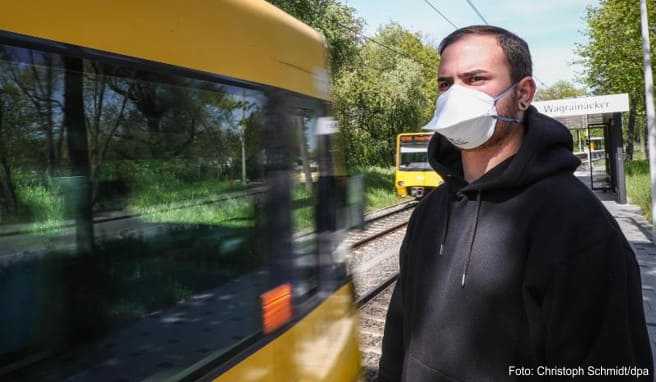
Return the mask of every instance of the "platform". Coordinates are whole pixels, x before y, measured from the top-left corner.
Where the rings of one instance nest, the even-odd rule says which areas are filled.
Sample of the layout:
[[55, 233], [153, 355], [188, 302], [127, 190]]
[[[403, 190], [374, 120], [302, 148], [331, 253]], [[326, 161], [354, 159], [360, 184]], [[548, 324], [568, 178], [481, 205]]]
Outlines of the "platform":
[[[617, 203], [612, 193], [601, 191], [594, 191], [595, 193], [618, 223], [634, 251], [640, 266], [642, 285], [644, 309], [652, 347], [652, 352], [656, 365], [656, 251], [654, 227], [644, 218], [639, 207], [630, 203], [624, 204]], [[589, 169], [582, 169], [574, 174], [586, 185], [590, 185], [589, 177], [590, 177]], [[597, 183], [596, 173], [594, 173], [595, 179], [595, 188]]]

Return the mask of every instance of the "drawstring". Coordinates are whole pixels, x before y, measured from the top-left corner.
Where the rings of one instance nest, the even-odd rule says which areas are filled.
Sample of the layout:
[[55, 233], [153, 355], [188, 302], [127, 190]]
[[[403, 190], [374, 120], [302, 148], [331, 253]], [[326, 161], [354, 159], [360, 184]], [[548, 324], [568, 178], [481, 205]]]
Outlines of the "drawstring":
[[479, 191], [477, 195], [477, 203], [476, 212], [472, 234], [469, 245], [468, 253], [463, 272], [462, 276], [461, 287], [464, 288], [467, 274], [471, 259], [473, 247], [476, 235], [480, 210], [481, 202], [481, 197], [482, 191]]
[[449, 195], [447, 192], [446, 201], [446, 217], [445, 226], [443, 230], [442, 235], [441, 242], [439, 250], [439, 255], [443, 255], [446, 247], [445, 248], [445, 243], [447, 235], [450, 217], [449, 218], [450, 212], [450, 200]]

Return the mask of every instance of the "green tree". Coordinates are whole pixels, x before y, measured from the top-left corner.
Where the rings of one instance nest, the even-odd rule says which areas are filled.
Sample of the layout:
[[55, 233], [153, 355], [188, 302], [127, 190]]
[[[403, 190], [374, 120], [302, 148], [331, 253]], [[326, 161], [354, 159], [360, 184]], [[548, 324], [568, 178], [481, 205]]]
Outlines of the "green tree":
[[541, 101], [562, 99], [573, 98], [579, 97], [585, 95], [585, 91], [582, 89], [577, 87], [568, 81], [564, 80], [556, 81], [553, 85], [544, 89], [539, 89], [535, 97], [535, 101]]
[[431, 118], [437, 93], [436, 75], [439, 58], [436, 48], [425, 42], [424, 36], [406, 30], [394, 23], [382, 27], [372, 39], [361, 36], [363, 21], [355, 15], [354, 9], [344, 5], [338, 0], [268, 0], [275, 5], [323, 33], [329, 45], [333, 83], [332, 99], [333, 103], [333, 112], [340, 123], [345, 150], [350, 154], [346, 157], [349, 167], [377, 165], [388, 166], [393, 163], [396, 134], [416, 130]]
[[333, 92], [334, 112], [340, 123], [345, 149], [349, 154], [346, 159], [350, 167], [361, 166], [388, 166], [393, 163], [396, 135], [402, 132], [415, 131], [431, 117], [436, 93], [436, 74], [439, 61], [436, 48], [423, 42], [422, 35], [407, 31], [397, 24], [392, 23], [381, 28], [373, 38], [364, 42], [357, 61], [349, 70], [343, 70], [335, 80]]
[[[627, 158], [632, 159], [636, 126], [640, 132], [639, 136], [643, 150], [647, 151], [644, 97], [644, 89], [642, 61], [642, 42], [640, 28], [640, 8], [638, 2], [630, 0], [601, 0], [598, 5], [588, 7], [585, 18], [586, 26], [586, 42], [577, 46], [577, 52], [585, 69], [581, 79], [594, 94], [629, 93], [631, 107], [628, 119], [626, 134], [627, 150]], [[648, 1], [652, 48], [656, 38], [653, 25], [656, 20], [656, 13], [652, 3]]]
[[17, 112], [20, 108], [20, 99], [17, 95], [19, 94], [19, 90], [9, 84], [0, 81], [0, 213], [6, 212], [11, 215], [16, 213], [18, 208], [18, 203], [12, 171], [12, 160], [16, 154], [15, 149], [18, 144], [18, 138], [16, 132], [17, 119], [20, 118]]
[[330, 52], [330, 62], [333, 75], [337, 74], [341, 69], [354, 63], [359, 50], [359, 36], [362, 31], [363, 20], [355, 16], [355, 10], [343, 4], [337, 0], [268, 0], [269, 2], [321, 32], [326, 38]]

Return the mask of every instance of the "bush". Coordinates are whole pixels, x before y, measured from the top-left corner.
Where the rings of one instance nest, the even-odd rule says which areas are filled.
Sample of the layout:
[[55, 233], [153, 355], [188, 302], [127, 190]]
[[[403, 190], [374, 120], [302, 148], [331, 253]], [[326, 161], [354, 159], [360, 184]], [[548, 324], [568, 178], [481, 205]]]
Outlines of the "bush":
[[56, 185], [45, 183], [40, 179], [25, 172], [16, 172], [16, 195], [21, 216], [18, 221], [28, 221], [34, 224], [33, 229], [38, 230], [43, 230], [55, 228], [60, 226], [65, 218], [65, 207], [63, 194]]
[[625, 167], [627, 195], [630, 202], [639, 206], [647, 220], [651, 222], [651, 190], [649, 164], [647, 160], [635, 160], [625, 162]]

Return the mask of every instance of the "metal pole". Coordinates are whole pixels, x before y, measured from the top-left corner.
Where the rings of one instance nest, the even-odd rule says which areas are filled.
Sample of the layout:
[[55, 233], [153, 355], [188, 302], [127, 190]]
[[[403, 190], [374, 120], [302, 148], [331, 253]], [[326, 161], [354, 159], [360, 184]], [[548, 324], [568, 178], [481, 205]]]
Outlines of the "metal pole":
[[590, 173], [590, 189], [594, 191], [593, 171], [592, 162], [592, 146], [591, 137], [590, 126], [586, 123], [587, 129], [587, 135], [588, 157], [588, 161]]
[[624, 159], [622, 131], [622, 117], [621, 113], [613, 113], [613, 131], [616, 136], [615, 139], [615, 146], [612, 151], [616, 153], [614, 166], [616, 166], [615, 174], [616, 176], [616, 183], [615, 181], [616, 188], [617, 202], [621, 204], [627, 204], [625, 175], [624, 166]]
[[651, 181], [651, 202], [652, 224], [656, 224], [656, 155], [656, 146], [655, 115], [653, 95], [653, 79], [651, 61], [649, 30], [647, 11], [647, 5], [646, 0], [640, 0], [642, 41], [643, 53], [644, 79], [645, 87], [645, 99], [647, 119], [648, 136], [649, 158]]

